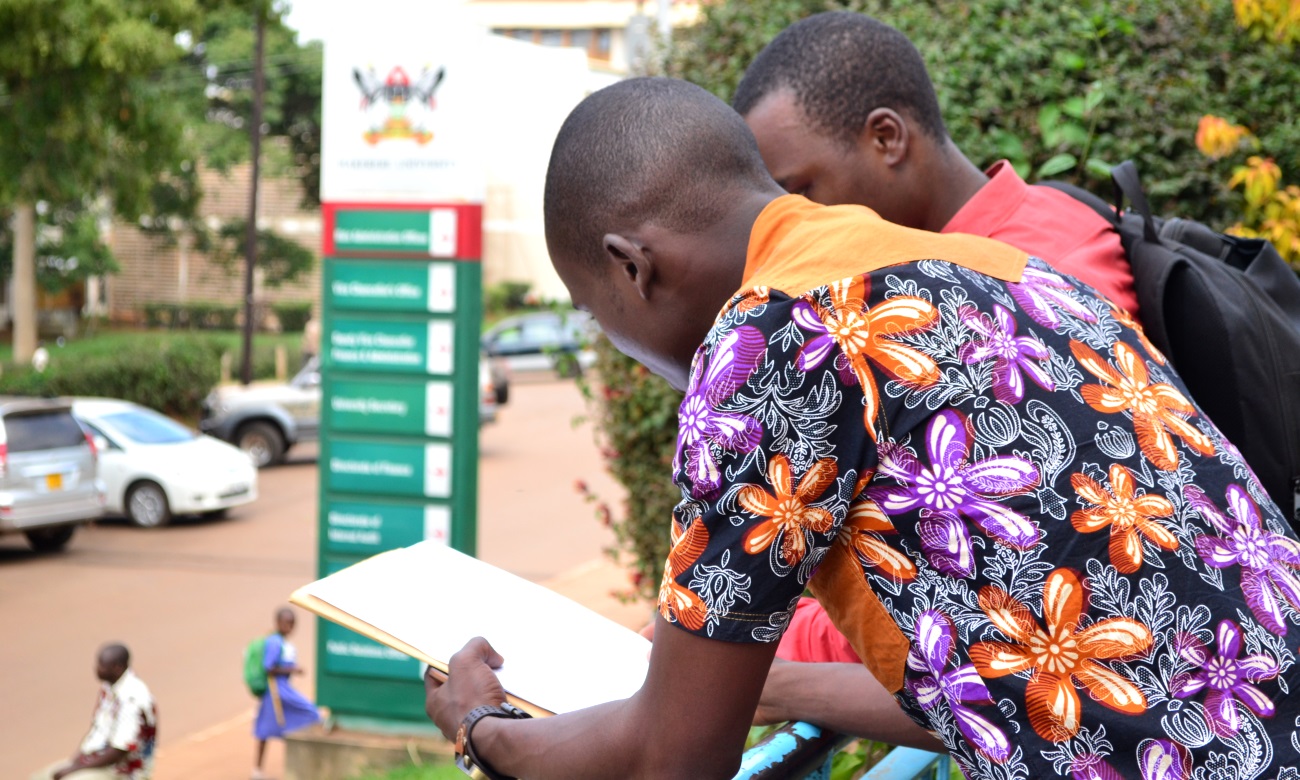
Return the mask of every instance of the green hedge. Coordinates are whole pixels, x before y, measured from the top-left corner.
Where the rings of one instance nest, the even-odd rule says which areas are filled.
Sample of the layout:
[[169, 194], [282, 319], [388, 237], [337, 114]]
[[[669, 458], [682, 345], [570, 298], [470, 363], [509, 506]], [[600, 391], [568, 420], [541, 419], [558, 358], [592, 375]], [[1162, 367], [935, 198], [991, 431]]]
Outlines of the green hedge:
[[39, 373], [29, 368], [9, 368], [0, 378], [0, 393], [45, 396], [98, 396], [130, 400], [182, 419], [195, 420], [200, 416], [202, 400], [219, 381], [222, 345], [211, 338], [176, 338], [166, 342], [141, 342], [108, 354], [88, 356], [75, 360], [52, 360], [46, 372]]
[[208, 330], [231, 330], [236, 329], [241, 307], [235, 305], [201, 302], [190, 302], [181, 304], [169, 303], [149, 303], [143, 305], [146, 326], [150, 328]]
[[312, 312], [312, 304], [308, 302], [286, 302], [273, 304], [271, 308], [275, 314], [280, 326], [280, 333], [300, 333], [304, 330], [306, 323], [310, 320]]
[[[187, 302], [183, 303], [147, 303], [142, 306], [146, 327], [153, 329], [230, 331], [239, 328], [243, 306], [208, 302]], [[269, 305], [280, 326], [280, 333], [300, 333], [311, 316], [312, 302], [282, 302]], [[254, 320], [262, 327], [262, 317], [257, 316]]]
[[[1135, 158], [1156, 208], [1227, 227], [1242, 207], [1238, 196], [1223, 189], [1232, 163], [1205, 159], [1195, 148], [1194, 135], [1200, 115], [1212, 113], [1249, 126], [1281, 167], [1285, 180], [1294, 181], [1300, 172], [1300, 66], [1296, 51], [1262, 45], [1236, 26], [1230, 0], [1083, 0], [1069, 4], [1053, 0], [773, 0], [763, 3], [725, 0], [705, 5], [701, 24], [679, 33], [668, 66], [669, 73], [694, 81], [729, 100], [746, 66], [768, 40], [793, 21], [823, 10], [844, 9], [866, 12], [897, 27], [915, 42], [928, 63], [953, 141], [979, 166], [1010, 156], [1022, 170], [1037, 172], [1049, 161], [1067, 154], [1078, 161], [1052, 177], [1077, 181], [1109, 196], [1096, 165], [1090, 170], [1084, 158], [1107, 164]], [[1084, 113], [1089, 94], [1099, 103]]]

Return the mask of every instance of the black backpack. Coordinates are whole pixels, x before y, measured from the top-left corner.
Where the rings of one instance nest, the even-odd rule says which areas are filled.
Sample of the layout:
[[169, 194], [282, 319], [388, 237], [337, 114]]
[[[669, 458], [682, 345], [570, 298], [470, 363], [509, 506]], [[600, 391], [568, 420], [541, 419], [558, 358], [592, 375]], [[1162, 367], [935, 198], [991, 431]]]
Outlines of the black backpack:
[[[1084, 190], [1061, 182], [1044, 182], [1091, 207], [1117, 229], [1133, 272], [1141, 322], [1149, 339], [1169, 358], [1202, 410], [1241, 452], [1267, 492], [1300, 531], [1300, 279], [1268, 241], [1223, 235], [1194, 220], [1153, 218], [1134, 163], [1128, 160], [1112, 169], [1117, 207]], [[1125, 197], [1133, 207], [1123, 211]]]

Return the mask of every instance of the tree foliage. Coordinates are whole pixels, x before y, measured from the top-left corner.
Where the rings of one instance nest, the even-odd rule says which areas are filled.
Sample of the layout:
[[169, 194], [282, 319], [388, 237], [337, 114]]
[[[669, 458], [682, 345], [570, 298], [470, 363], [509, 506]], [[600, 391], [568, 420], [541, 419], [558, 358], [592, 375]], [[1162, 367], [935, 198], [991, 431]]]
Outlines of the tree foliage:
[[[280, 4], [264, 0], [101, 0], [67, 3], [44, 0], [4, 0], [0, 10], [0, 120], [0, 219], [0, 274], [12, 269], [12, 238], [6, 223], [14, 203], [40, 204], [36, 274], [42, 287], [53, 292], [89, 275], [115, 271], [117, 265], [95, 226], [114, 214], [155, 235], [172, 238], [179, 229], [196, 234], [198, 247], [227, 244], [224, 235], [211, 236], [197, 216], [202, 196], [197, 173], [203, 165], [223, 170], [248, 158], [255, 13], [268, 15], [265, 133], [287, 139], [288, 159], [273, 159], [271, 169], [302, 171], [304, 203], [317, 203], [319, 173], [321, 45], [300, 46], [280, 17]], [[270, 277], [283, 282], [305, 267], [302, 255], [276, 236], [263, 236], [263, 245], [272, 248]]]
[[[36, 280], [41, 289], [52, 294], [65, 290], [73, 283], [88, 278], [117, 272], [119, 267], [113, 254], [102, 238], [100, 220], [105, 216], [104, 209], [75, 207], [49, 208], [48, 204], [38, 216], [40, 226], [36, 257]], [[0, 232], [0, 277], [8, 277], [12, 272], [12, 235], [7, 232]], [[0, 225], [8, 216], [0, 208]]]
[[734, 0], [706, 4], [700, 24], [679, 34], [668, 59], [668, 73], [696, 82], [729, 100], [745, 68], [767, 41], [791, 22], [822, 10], [861, 10], [894, 25], [914, 41], [926, 59], [953, 140], [979, 166], [1008, 156], [1023, 173], [1065, 178], [1093, 187], [1104, 182], [1105, 165], [1131, 158], [1137, 161], [1155, 208], [1224, 225], [1240, 204], [1221, 186], [1226, 170], [1199, 154], [1193, 141], [1200, 116], [1210, 112], [1247, 125], [1268, 149], [1278, 150], [1277, 162], [1286, 174], [1300, 172], [1300, 65], [1294, 51], [1281, 52], [1262, 47], [1235, 26], [1233, 5], [1225, 0], [1083, 0], [1074, 4], [1045, 0], [775, 0], [761, 4]]
[[[206, 15], [196, 43], [182, 64], [179, 77], [202, 85], [201, 102], [191, 109], [207, 120], [199, 125], [198, 132], [205, 164], [222, 171], [249, 158], [249, 126], [252, 111], [255, 20], [260, 0], [234, 0]], [[293, 30], [284, 25], [279, 3], [266, 8], [263, 133], [287, 140], [288, 160], [274, 159], [275, 145], [268, 148], [272, 170], [293, 171], [302, 176], [304, 204], [319, 205], [320, 121], [322, 62], [322, 46], [318, 41], [300, 45]]]
[[174, 168], [183, 157], [183, 117], [158, 76], [185, 54], [176, 37], [198, 20], [200, 9], [194, 0], [98, 0], [94, 2], [61, 3], [44, 0], [7, 0], [0, 8], [0, 107], [0, 203], [44, 201], [71, 205], [102, 193], [111, 193], [113, 209], [132, 219], [146, 212], [155, 180]]
[[[259, 229], [257, 233], [257, 246], [258, 268], [264, 272], [263, 280], [269, 287], [277, 287], [295, 280], [307, 273], [315, 266], [315, 255], [297, 241], [283, 237], [271, 230]], [[235, 219], [226, 222], [217, 232], [216, 241], [210, 245], [209, 256], [229, 274], [235, 275], [243, 263], [247, 225], [247, 220]]]

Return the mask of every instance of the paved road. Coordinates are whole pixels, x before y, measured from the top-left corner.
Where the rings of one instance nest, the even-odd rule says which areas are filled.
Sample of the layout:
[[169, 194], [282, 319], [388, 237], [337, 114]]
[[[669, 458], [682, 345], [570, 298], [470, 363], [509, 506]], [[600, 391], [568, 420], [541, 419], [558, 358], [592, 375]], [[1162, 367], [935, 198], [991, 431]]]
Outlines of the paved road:
[[[245, 778], [251, 761], [251, 738], [245, 737], [250, 704], [240, 678], [242, 648], [249, 638], [270, 628], [270, 614], [292, 589], [313, 578], [316, 537], [316, 471], [313, 448], [304, 448], [291, 464], [262, 472], [259, 501], [218, 521], [181, 520], [166, 529], [143, 531], [115, 521], [82, 530], [63, 555], [39, 556], [27, 550], [20, 537], [0, 539], [0, 779], [25, 778], [33, 768], [72, 752], [89, 722], [95, 689], [92, 667], [94, 649], [105, 640], [120, 639], [132, 647], [137, 670], [154, 691], [161, 712], [159, 780]], [[615, 500], [620, 492], [602, 470], [589, 427], [572, 425], [584, 407], [571, 382], [517, 382], [497, 424], [486, 427], [481, 435], [480, 556], [535, 581], [548, 579], [590, 563], [613, 540], [573, 488], [580, 478]], [[303, 620], [294, 638], [309, 669], [314, 662], [314, 621]], [[221, 736], [217, 757], [187, 758], [202, 766], [184, 767], [185, 747]]]

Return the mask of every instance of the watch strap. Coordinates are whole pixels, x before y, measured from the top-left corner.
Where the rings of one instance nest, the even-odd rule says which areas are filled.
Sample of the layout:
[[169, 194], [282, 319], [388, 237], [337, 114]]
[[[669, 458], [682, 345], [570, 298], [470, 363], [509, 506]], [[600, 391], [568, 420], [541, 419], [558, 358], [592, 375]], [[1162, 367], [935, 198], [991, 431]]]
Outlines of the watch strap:
[[477, 756], [473, 746], [472, 735], [474, 727], [484, 718], [493, 717], [515, 719], [531, 718], [529, 714], [509, 703], [498, 705], [484, 705], [471, 710], [463, 720], [457, 733], [455, 749], [455, 762], [460, 769], [475, 780], [514, 780], [508, 776], [498, 773]]

